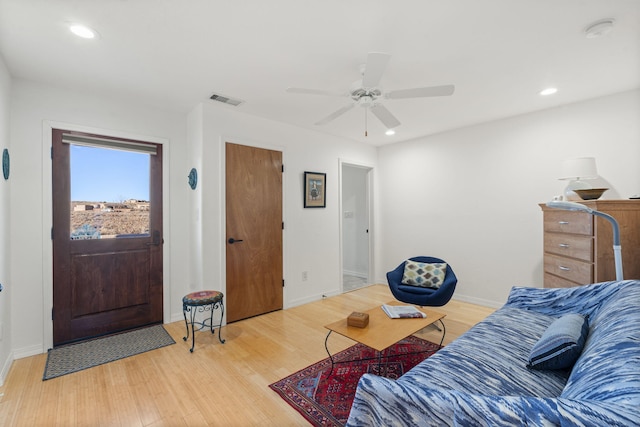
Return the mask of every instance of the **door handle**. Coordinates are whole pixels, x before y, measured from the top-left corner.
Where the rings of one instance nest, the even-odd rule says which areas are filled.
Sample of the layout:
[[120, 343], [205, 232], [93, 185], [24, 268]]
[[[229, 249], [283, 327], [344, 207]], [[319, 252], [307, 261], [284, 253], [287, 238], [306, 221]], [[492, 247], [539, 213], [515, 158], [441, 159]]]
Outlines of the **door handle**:
[[228, 241], [229, 244], [233, 244], [239, 242], [243, 242], [243, 240], [239, 239], [229, 238]]
[[153, 233], [152, 242], [145, 244], [148, 246], [158, 246], [162, 244], [163, 243], [163, 239], [161, 239], [159, 230], [155, 230]]

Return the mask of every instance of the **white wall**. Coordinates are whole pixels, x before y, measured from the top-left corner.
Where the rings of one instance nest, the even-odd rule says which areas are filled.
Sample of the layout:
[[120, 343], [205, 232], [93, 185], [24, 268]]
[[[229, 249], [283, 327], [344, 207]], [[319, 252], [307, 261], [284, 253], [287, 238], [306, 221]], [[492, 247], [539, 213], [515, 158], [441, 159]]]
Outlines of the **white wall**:
[[542, 287], [542, 214], [538, 205], [563, 192], [566, 182], [557, 180], [563, 159], [593, 155], [596, 159], [601, 183], [611, 188], [602, 199], [626, 198], [640, 192], [640, 91], [632, 91], [471, 127], [380, 148], [378, 189], [380, 198], [378, 224], [382, 240], [376, 247], [377, 253], [376, 278], [384, 281], [384, 273], [398, 265], [405, 258], [417, 255], [437, 256], [449, 262], [460, 279], [454, 298], [495, 306], [503, 305], [512, 285]]
[[[10, 214], [9, 206], [10, 194], [10, 187], [14, 177], [10, 176], [10, 180], [5, 181], [4, 177], [0, 177], [0, 284], [4, 285], [4, 289], [0, 294], [0, 386], [3, 384], [10, 366], [11, 357], [11, 338], [10, 324], [11, 307], [10, 302], [12, 284], [9, 258], [10, 248], [9, 222]], [[11, 78], [3, 60], [0, 55], [0, 154], [5, 148], [9, 149], [10, 155], [13, 154], [10, 144], [10, 133], [9, 129], [10, 119], [10, 92]]]
[[203, 277], [203, 259], [202, 255], [203, 245], [202, 199], [203, 191], [202, 181], [203, 175], [203, 161], [202, 157], [204, 128], [202, 122], [203, 118], [200, 105], [188, 115], [187, 130], [187, 169], [195, 168], [197, 172], [197, 184], [195, 190], [188, 189], [188, 202], [187, 206], [190, 214], [189, 227], [189, 232], [191, 237], [189, 251], [190, 273], [188, 283], [185, 283], [190, 291], [197, 289], [210, 289], [204, 286], [205, 281]]
[[12, 162], [10, 207], [11, 211], [11, 305], [20, 309], [13, 310], [11, 319], [12, 347], [16, 358], [44, 352], [51, 345], [52, 265], [52, 250], [49, 230], [51, 226], [51, 163], [49, 151], [50, 142], [46, 133], [47, 123], [54, 122], [89, 129], [116, 136], [138, 136], [156, 142], [166, 142], [163, 149], [164, 159], [163, 187], [164, 193], [164, 234], [165, 320], [169, 320], [173, 313], [181, 313], [181, 300], [189, 277], [188, 248], [189, 234], [187, 201], [186, 116], [136, 106], [131, 103], [92, 97], [84, 94], [14, 79], [11, 100], [11, 132]]
[[[357, 163], [376, 165], [377, 148], [364, 144], [353, 142], [236, 112], [229, 108], [208, 103], [199, 106], [196, 112], [203, 115], [202, 188], [203, 199], [201, 208], [203, 225], [203, 275], [206, 286], [225, 292], [225, 266], [224, 143], [229, 142], [283, 151], [284, 164], [283, 195], [285, 228], [284, 233], [284, 276], [286, 283], [284, 291], [284, 306], [288, 307], [340, 292], [340, 284], [339, 181], [339, 159], [344, 158]], [[303, 171], [327, 172], [326, 209], [303, 209]], [[302, 281], [302, 271], [308, 271], [308, 280]]]

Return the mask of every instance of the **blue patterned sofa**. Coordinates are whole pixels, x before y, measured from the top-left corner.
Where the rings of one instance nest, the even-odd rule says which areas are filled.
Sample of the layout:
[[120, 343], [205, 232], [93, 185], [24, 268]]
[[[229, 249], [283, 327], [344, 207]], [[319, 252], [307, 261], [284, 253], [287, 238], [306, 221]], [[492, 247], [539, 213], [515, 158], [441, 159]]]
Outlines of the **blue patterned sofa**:
[[[440, 426], [445, 425], [468, 426], [640, 426], [640, 281], [607, 282], [572, 288], [547, 289], [514, 287], [505, 305], [450, 344], [412, 369], [396, 381], [368, 374], [360, 379], [347, 426]], [[588, 315], [588, 335], [582, 352], [572, 368], [561, 370], [534, 370], [526, 367], [531, 349], [553, 320], [570, 313]]]

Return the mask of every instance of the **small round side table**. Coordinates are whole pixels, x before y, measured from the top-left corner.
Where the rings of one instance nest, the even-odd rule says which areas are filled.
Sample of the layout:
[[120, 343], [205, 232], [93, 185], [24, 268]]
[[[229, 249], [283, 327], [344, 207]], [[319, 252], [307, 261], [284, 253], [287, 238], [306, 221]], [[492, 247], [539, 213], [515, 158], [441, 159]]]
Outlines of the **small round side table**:
[[[187, 334], [183, 339], [185, 342], [189, 336], [189, 322], [191, 326], [192, 346], [189, 352], [193, 352], [195, 344], [195, 335], [194, 324], [201, 326], [196, 330], [198, 331], [206, 327], [210, 328], [212, 334], [215, 334], [215, 327], [218, 327], [218, 337], [220, 342], [224, 344], [225, 340], [221, 338], [221, 329], [224, 312], [223, 294], [219, 291], [205, 290], [191, 293], [183, 297], [183, 312]], [[205, 318], [201, 323], [195, 320], [197, 312], [204, 312], [209, 310], [211, 313], [209, 319]], [[220, 307], [220, 320], [218, 324], [213, 325], [213, 312]], [[189, 313], [189, 320], [187, 320], [187, 313]]]

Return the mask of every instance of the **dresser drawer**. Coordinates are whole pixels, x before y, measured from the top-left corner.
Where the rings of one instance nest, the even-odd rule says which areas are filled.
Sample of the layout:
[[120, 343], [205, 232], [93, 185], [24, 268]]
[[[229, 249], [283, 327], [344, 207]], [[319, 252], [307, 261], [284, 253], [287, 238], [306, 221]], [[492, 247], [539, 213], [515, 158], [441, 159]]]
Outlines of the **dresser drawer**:
[[593, 262], [593, 238], [590, 236], [570, 234], [556, 233], [548, 232], [544, 234], [544, 252], [568, 257], [575, 258], [589, 262]]
[[578, 234], [593, 236], [593, 219], [592, 215], [582, 212], [578, 212], [558, 210], [547, 210], [544, 215], [544, 232], [552, 232]]
[[588, 262], [568, 258], [545, 253], [544, 258], [544, 269], [545, 273], [549, 273], [564, 279], [580, 284], [588, 284], [593, 282], [593, 264]]
[[565, 288], [578, 286], [581, 284], [576, 283], [548, 273], [544, 273], [544, 288]]

